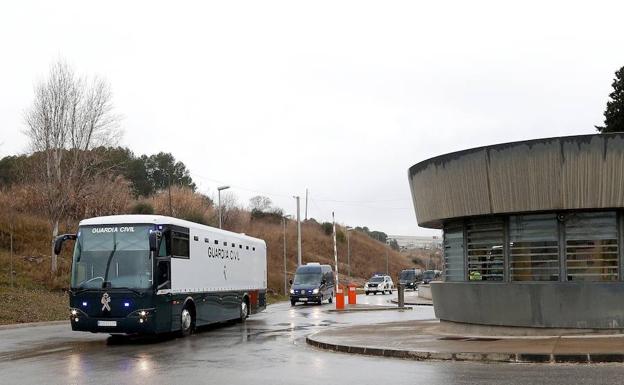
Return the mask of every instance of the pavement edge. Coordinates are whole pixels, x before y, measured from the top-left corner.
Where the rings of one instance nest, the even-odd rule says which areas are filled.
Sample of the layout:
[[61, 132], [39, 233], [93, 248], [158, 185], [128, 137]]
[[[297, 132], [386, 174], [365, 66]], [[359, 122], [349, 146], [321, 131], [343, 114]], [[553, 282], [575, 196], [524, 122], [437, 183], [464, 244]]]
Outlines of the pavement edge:
[[395, 349], [376, 348], [361, 346], [353, 346], [324, 342], [313, 338], [318, 333], [314, 333], [306, 337], [306, 343], [320, 349], [343, 353], [388, 357], [393, 358], [409, 359], [419, 361], [429, 360], [450, 361], [473, 361], [487, 363], [575, 363], [580, 364], [603, 363], [624, 363], [624, 354], [604, 354], [600, 353], [584, 354], [545, 354], [523, 353], [508, 353], [494, 352], [490, 353], [470, 352], [433, 352]]

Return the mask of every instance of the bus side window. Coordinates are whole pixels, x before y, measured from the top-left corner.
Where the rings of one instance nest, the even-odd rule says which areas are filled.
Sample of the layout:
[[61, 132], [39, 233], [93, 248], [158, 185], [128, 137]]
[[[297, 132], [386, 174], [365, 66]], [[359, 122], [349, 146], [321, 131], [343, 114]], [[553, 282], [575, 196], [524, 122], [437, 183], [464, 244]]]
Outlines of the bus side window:
[[171, 245], [172, 257], [181, 258], [189, 258], [189, 234], [175, 231], [172, 231], [172, 237]]
[[168, 231], [164, 232], [161, 241], [158, 256], [161, 257], [165, 257], [170, 255], [170, 233], [171, 232]]

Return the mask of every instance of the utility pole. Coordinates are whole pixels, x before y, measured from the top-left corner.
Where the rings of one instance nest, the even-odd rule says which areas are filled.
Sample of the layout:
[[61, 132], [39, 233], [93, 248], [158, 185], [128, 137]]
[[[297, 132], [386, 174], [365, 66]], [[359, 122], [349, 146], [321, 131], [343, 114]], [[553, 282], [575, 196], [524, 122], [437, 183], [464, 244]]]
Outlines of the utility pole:
[[298, 242], [297, 248], [298, 266], [302, 266], [302, 257], [301, 236], [301, 231], [300, 210], [300, 197], [298, 196], [294, 196], [292, 197], [296, 199], [297, 209], [297, 234], [298, 238], [297, 242]]
[[308, 217], [308, 199], [309, 191], [307, 187], [306, 190], [306, 194], [305, 211], [305, 221], [307, 221]]
[[222, 210], [220, 196], [222, 190], [225, 190], [230, 188], [230, 186], [221, 186], [217, 188], [218, 192], [218, 205], [219, 225], [220, 230], [222, 227]]
[[351, 281], [351, 275], [350, 260], [351, 248], [350, 250], [349, 232], [353, 229], [349, 226], [346, 226], [345, 228], [347, 243], [347, 254], [348, 274], [348, 278], [349, 284]]
[[386, 275], [389, 275], [389, 260], [388, 249], [386, 246]]
[[332, 212], [333, 233], [333, 238], [334, 256], [335, 262], [336, 282], [336, 287], [339, 287], [339, 279], [338, 268], [337, 253], [336, 232], [335, 220], [334, 216], [334, 212]]
[[10, 234], [10, 287], [13, 288], [13, 261], [13, 223], [11, 219]]
[[283, 227], [283, 252], [284, 274], [284, 294], [288, 296], [287, 277], [287, 268], [286, 249], [287, 251], [286, 244], [286, 221], [290, 216], [291, 215], [287, 215], [282, 217]]
[[171, 171], [169, 168], [168, 173], [168, 194], [169, 212], [169, 216], [173, 217], [172, 206], [171, 187]]

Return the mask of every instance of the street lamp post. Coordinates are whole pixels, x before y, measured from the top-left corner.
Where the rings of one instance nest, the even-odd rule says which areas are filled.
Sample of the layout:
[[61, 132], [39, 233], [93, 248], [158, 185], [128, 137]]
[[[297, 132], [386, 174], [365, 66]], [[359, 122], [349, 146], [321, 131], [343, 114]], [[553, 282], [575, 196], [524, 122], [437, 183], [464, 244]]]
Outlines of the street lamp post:
[[230, 188], [230, 186], [221, 186], [217, 188], [218, 192], [218, 204], [219, 208], [218, 212], [219, 216], [219, 227], [221, 230], [222, 226], [222, 210], [220, 196], [222, 190], [225, 190]]
[[353, 230], [350, 226], [346, 226], [346, 230], [347, 248], [347, 255], [348, 275], [348, 280], [350, 284], [351, 278], [350, 257], [351, 251], [350, 246], [349, 235], [349, 231]]
[[284, 274], [284, 294], [288, 296], [287, 277], [287, 269], [286, 248], [286, 220], [291, 217], [291, 215], [287, 215], [282, 217], [283, 227], [283, 252]]
[[296, 199], [297, 207], [297, 234], [298, 238], [297, 242], [298, 242], [297, 248], [298, 266], [302, 265], [302, 255], [301, 236], [301, 232], [300, 211], [300, 197], [298, 196], [293, 196], [294, 199]]

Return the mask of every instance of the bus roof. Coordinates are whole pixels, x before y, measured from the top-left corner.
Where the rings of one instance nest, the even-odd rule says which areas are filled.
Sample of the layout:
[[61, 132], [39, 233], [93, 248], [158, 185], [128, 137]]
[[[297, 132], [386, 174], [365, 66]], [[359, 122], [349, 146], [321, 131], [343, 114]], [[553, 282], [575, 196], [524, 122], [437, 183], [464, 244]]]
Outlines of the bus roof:
[[129, 215], [116, 215], [96, 217], [81, 220], [78, 226], [107, 225], [134, 224], [177, 225], [178, 226], [191, 228], [208, 230], [226, 235], [246, 238], [251, 241], [256, 241], [265, 244], [264, 240], [248, 236], [244, 234], [237, 233], [224, 230], [172, 217], [159, 215], [127, 214]]

